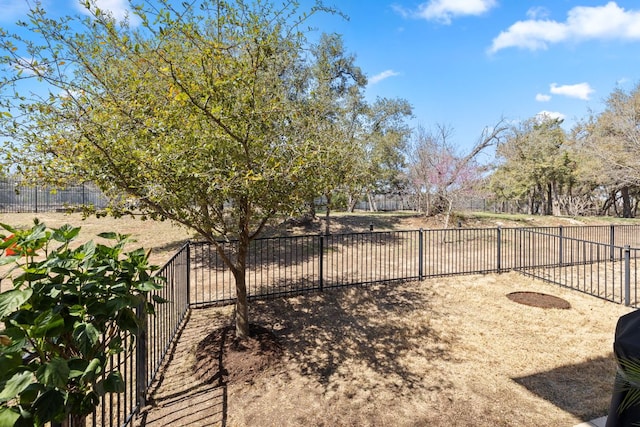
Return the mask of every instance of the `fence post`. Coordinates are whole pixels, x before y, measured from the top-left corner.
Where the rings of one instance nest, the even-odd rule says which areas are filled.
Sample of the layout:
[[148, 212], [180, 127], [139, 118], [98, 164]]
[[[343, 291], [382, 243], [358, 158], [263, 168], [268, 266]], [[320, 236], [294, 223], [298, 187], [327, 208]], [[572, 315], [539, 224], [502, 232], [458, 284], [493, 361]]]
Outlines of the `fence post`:
[[614, 261], [615, 257], [615, 229], [614, 225], [610, 225], [610, 261]]
[[501, 246], [502, 234], [501, 226], [498, 226], [497, 229], [497, 272], [500, 273], [501, 271], [501, 263], [502, 253], [501, 255], [502, 250]]
[[186, 244], [186, 259], [187, 257], [186, 264], [186, 295], [187, 307], [190, 308], [191, 306], [191, 248], [191, 242], [189, 239]]
[[[522, 242], [523, 236], [522, 228], [518, 228], [517, 236], [517, 242], [518, 244], [516, 250], [516, 254], [514, 254], [514, 258], [516, 258], [516, 260], [514, 260], [514, 264], [515, 264], [518, 270], [521, 270], [523, 266], [523, 253]], [[517, 259], [516, 257], [517, 254]]]
[[420, 281], [424, 280], [423, 261], [424, 236], [424, 232], [422, 228], [419, 229], [418, 252], [418, 271], [419, 281]]
[[624, 282], [625, 289], [624, 290], [625, 294], [624, 296], [625, 302], [625, 306], [630, 306], [630, 296], [631, 292], [630, 281], [630, 254], [631, 250], [629, 245], [624, 245], [624, 275], [625, 273]]
[[323, 281], [324, 259], [324, 237], [321, 233], [319, 236], [319, 252], [320, 250], [319, 259], [319, 289], [322, 293], [323, 289]]
[[559, 227], [559, 255], [558, 264], [561, 265], [563, 264], [563, 227], [561, 224]]
[[145, 307], [141, 304], [138, 308], [137, 313], [140, 323], [138, 336], [136, 338], [136, 400], [139, 411], [146, 406], [147, 373], [147, 319], [143, 309]]

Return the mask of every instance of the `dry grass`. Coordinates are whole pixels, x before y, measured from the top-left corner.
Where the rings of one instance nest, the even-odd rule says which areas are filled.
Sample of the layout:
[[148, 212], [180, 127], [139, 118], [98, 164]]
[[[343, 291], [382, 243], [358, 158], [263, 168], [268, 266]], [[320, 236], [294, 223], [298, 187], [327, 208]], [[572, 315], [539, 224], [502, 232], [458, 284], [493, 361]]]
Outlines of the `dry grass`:
[[[191, 374], [195, 347], [209, 332], [230, 320], [230, 307], [194, 311], [159, 388], [154, 395], [155, 403], [143, 423], [148, 426], [180, 425], [275, 426], [567, 426], [607, 414], [615, 370], [611, 352], [616, 320], [630, 309], [511, 273], [444, 278], [397, 285], [351, 288], [300, 297], [257, 302], [252, 305], [252, 320], [273, 329], [284, 345], [285, 360], [249, 384], [228, 384], [219, 388], [201, 382]], [[505, 294], [515, 291], [543, 292], [567, 299], [573, 307], [569, 310], [547, 310], [514, 303]]]
[[20, 228], [33, 226], [33, 219], [37, 218], [51, 228], [57, 228], [65, 224], [82, 227], [78, 241], [97, 240], [96, 236], [100, 233], [114, 231], [121, 234], [128, 234], [137, 241], [131, 245], [131, 249], [141, 247], [152, 250], [151, 259], [153, 263], [160, 264], [164, 262], [187, 240], [194, 237], [194, 233], [183, 227], [175, 225], [168, 221], [144, 221], [127, 217], [117, 219], [109, 217], [101, 218], [91, 217], [84, 219], [80, 213], [22, 213], [18, 214], [6, 213], [0, 215], [0, 222]]

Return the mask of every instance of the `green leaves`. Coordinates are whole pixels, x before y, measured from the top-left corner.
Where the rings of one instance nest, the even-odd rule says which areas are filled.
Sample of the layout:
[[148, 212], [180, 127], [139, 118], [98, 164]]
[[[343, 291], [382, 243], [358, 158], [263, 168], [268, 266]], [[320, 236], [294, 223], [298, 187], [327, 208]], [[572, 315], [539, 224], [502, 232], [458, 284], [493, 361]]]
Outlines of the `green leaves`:
[[35, 319], [30, 327], [30, 335], [35, 338], [55, 337], [61, 334], [65, 325], [65, 321], [61, 314], [52, 312], [51, 309], [43, 312], [38, 316]]
[[32, 372], [26, 371], [16, 373], [5, 381], [0, 384], [1, 387], [0, 392], [0, 403], [3, 403], [15, 398], [33, 382], [33, 376]]
[[19, 411], [15, 408], [11, 408], [3, 406], [0, 409], [0, 426], [13, 426], [20, 417]]
[[162, 302], [162, 298], [150, 298], [148, 293], [162, 288], [163, 281], [150, 274], [156, 268], [148, 264], [148, 252], [141, 248], [125, 253], [125, 245], [131, 241], [126, 236], [115, 233], [103, 233], [100, 237], [108, 241], [110, 245], [90, 241], [78, 246], [73, 244], [81, 229], [67, 225], [50, 230], [36, 220], [32, 229], [19, 230], [5, 224], [0, 226], [12, 234], [8, 242], [19, 250], [20, 256], [0, 257], [13, 266], [5, 280], [13, 281], [13, 289], [0, 293], [0, 320], [5, 326], [0, 332], [0, 425], [43, 424], [61, 419], [66, 414], [87, 414], [98, 404], [101, 394], [123, 392], [125, 384], [120, 372], [109, 363], [109, 357], [131, 348], [146, 316], [154, 311], [153, 304]]
[[103, 395], [107, 393], [120, 393], [125, 391], [125, 384], [121, 374], [118, 372], [112, 372], [103, 380], [99, 381], [96, 385], [96, 391], [99, 395]]
[[13, 312], [23, 304], [30, 298], [33, 293], [33, 289], [29, 289], [21, 290], [15, 289], [4, 292], [0, 295], [0, 318], [4, 318]]
[[77, 323], [74, 328], [73, 333], [73, 338], [79, 349], [83, 355], [87, 355], [91, 353], [91, 349], [94, 348], [99, 341], [100, 337], [100, 332], [92, 323]]
[[54, 389], [48, 389], [38, 396], [38, 397], [33, 403], [34, 415], [37, 424], [43, 424], [48, 421], [56, 420], [64, 412], [65, 406], [65, 396], [61, 391]]
[[89, 363], [82, 374], [81, 378], [85, 382], [90, 383], [95, 381], [99, 376], [102, 372], [102, 363], [100, 359], [94, 357]]
[[69, 379], [70, 369], [66, 360], [59, 357], [55, 357], [45, 364], [41, 366], [36, 373], [36, 377], [39, 382], [47, 386], [63, 389], [67, 387], [67, 383]]

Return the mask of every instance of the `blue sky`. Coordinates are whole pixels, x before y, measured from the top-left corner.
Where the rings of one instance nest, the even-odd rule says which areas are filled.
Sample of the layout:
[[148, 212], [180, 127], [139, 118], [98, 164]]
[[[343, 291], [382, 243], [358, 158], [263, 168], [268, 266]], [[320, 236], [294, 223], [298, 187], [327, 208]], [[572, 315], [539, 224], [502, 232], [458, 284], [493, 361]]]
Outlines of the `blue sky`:
[[343, 33], [346, 46], [355, 53], [359, 64], [369, 77], [368, 96], [399, 97], [407, 99], [414, 107], [414, 123], [429, 128], [439, 124], [454, 128], [453, 142], [465, 150], [476, 141], [484, 127], [493, 125], [502, 118], [515, 122], [546, 112], [563, 117], [567, 131], [579, 120], [603, 109], [603, 100], [617, 87], [629, 90], [635, 87], [640, 77], [640, 1], [569, 0], [492, 0], [370, 1], [344, 0], [339, 3], [341, 9], [350, 16], [350, 22], [340, 22], [335, 18], [330, 21], [336, 32]]
[[[355, 55], [357, 63], [369, 78], [368, 97], [405, 98], [414, 107], [413, 125], [420, 125], [428, 129], [438, 124], [450, 127], [454, 132], [452, 142], [465, 151], [476, 141], [485, 127], [494, 125], [501, 119], [516, 123], [544, 112], [564, 118], [567, 131], [591, 111], [598, 113], [603, 107], [603, 100], [617, 87], [630, 91], [640, 80], [640, 2], [627, 0], [429, 0], [425, 1], [395, 0], [326, 0], [327, 4], [336, 6], [350, 18], [347, 22], [337, 16], [324, 15], [314, 18], [313, 22], [320, 31], [342, 33], [347, 50]], [[26, 0], [0, 0], [0, 26], [7, 27], [24, 13]], [[43, 0], [44, 8], [72, 12], [78, 0]], [[126, 0], [99, 0], [99, 4], [119, 16], [126, 8]], [[303, 5], [311, 5], [313, 0], [302, 0]]]

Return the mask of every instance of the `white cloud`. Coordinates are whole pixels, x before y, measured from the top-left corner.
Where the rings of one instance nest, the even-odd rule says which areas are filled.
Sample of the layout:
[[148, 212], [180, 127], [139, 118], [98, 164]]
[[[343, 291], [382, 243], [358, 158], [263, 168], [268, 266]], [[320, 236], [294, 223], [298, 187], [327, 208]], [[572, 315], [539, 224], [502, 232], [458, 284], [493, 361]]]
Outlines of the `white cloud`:
[[394, 6], [394, 9], [404, 17], [413, 17], [433, 21], [437, 21], [447, 25], [451, 23], [452, 18], [471, 15], [476, 16], [484, 14], [497, 4], [497, 0], [430, 0], [419, 5], [415, 11], [408, 10], [399, 6]]
[[560, 86], [553, 82], [550, 86], [550, 91], [552, 94], [561, 95], [569, 97], [576, 98], [584, 100], [589, 100], [589, 95], [595, 91], [588, 83], [584, 82], [579, 84], [569, 85], [562, 85]]
[[547, 120], [553, 119], [564, 120], [565, 118], [567, 116], [559, 112], [555, 112], [543, 110], [536, 114], [535, 118], [540, 122]]
[[376, 75], [375, 75], [368, 79], [368, 83], [372, 85], [376, 84], [385, 79], [399, 75], [400, 73], [396, 72], [392, 70], [386, 70]]
[[[130, 24], [134, 26], [138, 24], [140, 20], [137, 16], [133, 15], [131, 9], [129, 8], [127, 0], [95, 0], [96, 6], [103, 11], [107, 11], [112, 14], [113, 18], [120, 22], [121, 21], [128, 17]], [[84, 5], [84, 1], [78, 0], [76, 5], [82, 13], [88, 14], [86, 7]]]
[[537, 93], [535, 99], [539, 102], [547, 102], [551, 100], [551, 96], [547, 94], [545, 94]]
[[549, 10], [543, 7], [531, 7], [527, 12], [527, 17], [532, 20], [546, 18], [549, 14]]
[[493, 39], [489, 52], [494, 53], [502, 49], [514, 47], [532, 50], [547, 49], [550, 44], [566, 41], [581, 41], [593, 39], [607, 39], [640, 40], [640, 10], [626, 10], [618, 6], [616, 2], [612, 1], [605, 5], [592, 7], [582, 6], [574, 7], [569, 11], [565, 22], [533, 18], [528, 20], [516, 22]]

